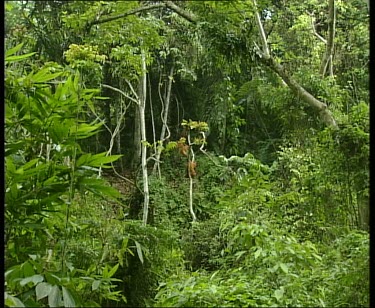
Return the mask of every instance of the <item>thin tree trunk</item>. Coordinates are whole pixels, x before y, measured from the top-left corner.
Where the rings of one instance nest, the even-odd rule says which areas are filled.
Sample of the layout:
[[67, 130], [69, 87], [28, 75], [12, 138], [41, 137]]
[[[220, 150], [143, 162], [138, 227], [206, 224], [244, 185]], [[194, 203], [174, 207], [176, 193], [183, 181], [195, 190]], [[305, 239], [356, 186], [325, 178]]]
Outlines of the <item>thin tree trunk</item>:
[[138, 105], [135, 110], [134, 125], [134, 130], [133, 145], [134, 149], [133, 156], [131, 164], [132, 169], [136, 169], [140, 162], [141, 156], [141, 132], [140, 115], [140, 111]]
[[326, 47], [326, 51], [323, 57], [320, 69], [320, 74], [324, 77], [326, 74], [329, 67], [329, 72], [332, 77], [333, 75], [333, 62], [334, 48], [334, 44], [336, 20], [336, 12], [335, 1], [333, 0], [329, 0], [328, 19], [328, 35]]
[[190, 185], [189, 188], [189, 209], [192, 216], [193, 222], [197, 221], [196, 220], [196, 216], [193, 207], [193, 177], [191, 173], [191, 169], [189, 164], [190, 162], [194, 163], [195, 161], [195, 156], [191, 142], [190, 137], [190, 130], [188, 133], [188, 144], [190, 148], [191, 156], [191, 161], [189, 158], [188, 163], [188, 173]]
[[358, 193], [357, 191], [357, 197], [356, 195], [358, 209], [359, 223], [360, 226], [359, 227], [363, 230], [369, 230], [369, 199], [362, 193]]
[[141, 137], [141, 163], [143, 182], [144, 203], [143, 208], [143, 225], [147, 224], [149, 205], [149, 192], [147, 164], [146, 128], [145, 121], [145, 111], [146, 99], [147, 79], [145, 54], [143, 50], [141, 55], [142, 59], [142, 75], [140, 81], [139, 106], [140, 125]]
[[[153, 109], [153, 105], [151, 91], [151, 85], [150, 78], [148, 75], [148, 82], [149, 100], [150, 110], [152, 126], [153, 137], [152, 135], [153, 141], [154, 153], [157, 153], [156, 133], [155, 124], [154, 114]], [[159, 172], [159, 178], [160, 176], [160, 170]]]
[[[168, 119], [171, 94], [171, 90], [172, 86], [174, 71], [174, 65], [172, 65], [168, 78], [167, 94], [164, 98], [164, 106], [161, 117], [162, 119], [162, 127], [160, 137], [160, 141], [162, 144], [165, 140], [165, 139], [169, 138], [170, 134], [168, 127]], [[153, 174], [157, 169], [159, 173], [159, 178], [160, 176], [160, 161], [161, 151], [162, 151], [161, 146], [157, 147], [156, 158], [153, 169]], [[166, 138], [166, 132], [168, 129], [168, 134]]]

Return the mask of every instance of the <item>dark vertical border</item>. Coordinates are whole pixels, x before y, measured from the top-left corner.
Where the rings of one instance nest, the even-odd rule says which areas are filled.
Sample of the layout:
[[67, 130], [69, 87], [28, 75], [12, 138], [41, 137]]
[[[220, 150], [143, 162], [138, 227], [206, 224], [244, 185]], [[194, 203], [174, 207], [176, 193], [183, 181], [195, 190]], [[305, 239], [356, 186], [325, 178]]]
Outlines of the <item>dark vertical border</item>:
[[370, 102], [369, 106], [370, 110], [370, 205], [370, 220], [369, 224], [370, 234], [370, 301], [370, 307], [375, 307], [375, 283], [374, 264], [375, 252], [374, 235], [375, 229], [374, 225], [375, 221], [375, 211], [372, 205], [375, 203], [375, 193], [374, 195], [375, 188], [374, 173], [373, 169], [375, 168], [374, 156], [375, 134], [375, 118], [374, 114], [375, 110], [375, 74], [374, 70], [375, 64], [374, 54], [375, 42], [375, 16], [374, 18], [375, 10], [375, 5], [373, 1], [368, 0], [370, 10], [370, 25], [369, 29], [370, 33], [370, 61], [369, 63], [370, 67], [369, 71], [370, 73], [369, 80]]
[[[6, 187], [5, 178], [5, 152], [4, 154], [5, 146], [5, 58], [4, 60], [5, 52], [5, 2], [4, 0], [0, 6], [1, 14], [3, 20], [2, 25], [2, 33], [3, 33], [1, 41], [1, 61], [2, 65], [1, 74], [1, 83], [2, 81], [1, 92], [2, 102], [0, 108], [0, 126], [1, 128], [0, 141], [2, 161], [1, 165], [0, 174], [1, 178], [0, 179], [2, 185], [1, 189], [3, 190], [2, 196], [1, 217], [1, 221], [0, 223], [3, 234], [0, 237], [0, 244], [2, 248], [2, 255], [0, 263], [1, 269], [0, 268], [3, 291], [1, 293], [1, 297], [4, 297], [4, 293], [5, 289], [4, 279], [5, 267], [5, 207], [5, 191]], [[2, 299], [3, 307], [5, 307], [4, 298]]]

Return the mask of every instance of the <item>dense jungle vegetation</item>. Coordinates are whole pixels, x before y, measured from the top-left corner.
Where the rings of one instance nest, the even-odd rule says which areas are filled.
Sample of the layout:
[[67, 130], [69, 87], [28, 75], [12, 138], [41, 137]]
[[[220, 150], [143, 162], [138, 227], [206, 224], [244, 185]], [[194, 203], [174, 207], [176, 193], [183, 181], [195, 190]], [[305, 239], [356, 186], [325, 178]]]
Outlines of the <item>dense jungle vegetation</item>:
[[5, 307], [369, 307], [369, 13], [369, 2], [362, 0], [245, 0], [225, 1], [9, 1], [5, 3], [5, 297]]

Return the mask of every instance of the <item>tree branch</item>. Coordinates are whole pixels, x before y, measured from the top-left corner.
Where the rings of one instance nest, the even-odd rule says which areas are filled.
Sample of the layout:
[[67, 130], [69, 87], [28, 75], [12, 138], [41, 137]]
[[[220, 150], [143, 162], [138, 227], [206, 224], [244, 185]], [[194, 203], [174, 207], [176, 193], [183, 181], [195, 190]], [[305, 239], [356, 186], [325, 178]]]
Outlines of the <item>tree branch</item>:
[[[130, 100], [137, 104], [139, 104], [139, 101], [131, 97], [124, 92], [117, 88], [104, 84], [102, 84], [102, 87], [105, 87], [117, 92], [118, 92]], [[134, 91], [131, 86], [132, 91], [134, 92]], [[138, 100], [138, 97], [137, 98]]]
[[163, 7], [167, 6], [163, 3], [158, 3], [152, 5], [141, 7], [127, 11], [127, 12], [114, 16], [109, 17], [102, 19], [92, 21], [87, 24], [86, 26], [89, 30], [93, 25], [97, 24], [101, 24], [119, 19], [125, 17], [130, 16], [128, 15], [133, 15], [140, 12], [150, 10], [157, 8]]
[[317, 99], [307, 91], [295, 80], [289, 75], [279, 63], [278, 64], [272, 56], [268, 59], [261, 57], [260, 61], [271, 68], [274, 72], [278, 74], [284, 81], [295, 95], [300, 98], [318, 111], [320, 116], [324, 123], [330, 126], [337, 127], [336, 122], [331, 113], [328, 109], [326, 104]]
[[166, 7], [177, 13], [179, 15], [189, 21], [193, 23], [197, 23], [197, 19], [196, 16], [189, 12], [181, 8], [175, 4], [171, 1], [164, 1], [166, 2], [158, 3], [133, 9], [121, 14], [105, 18], [92, 21], [88, 23], [87, 22], [86, 28], [89, 30], [93, 25], [106, 23], [112, 21], [116, 20], [144, 11], [151, 10], [157, 8]]
[[325, 44], [327, 44], [327, 40], [318, 34], [315, 27], [315, 18], [312, 13], [307, 12], [307, 13], [311, 18], [311, 24], [312, 30], [314, 35]]
[[262, 52], [263, 56], [264, 57], [268, 59], [269, 57], [270, 59], [270, 53], [264, 28], [261, 21], [260, 16], [258, 12], [256, 0], [253, 0], [253, 3], [255, 11], [255, 16], [259, 31], [263, 48]]
[[196, 16], [189, 12], [181, 8], [176, 5], [171, 1], [165, 1], [165, 3], [166, 7], [167, 7], [175, 12], [182, 17], [189, 21], [196, 24], [197, 20]]

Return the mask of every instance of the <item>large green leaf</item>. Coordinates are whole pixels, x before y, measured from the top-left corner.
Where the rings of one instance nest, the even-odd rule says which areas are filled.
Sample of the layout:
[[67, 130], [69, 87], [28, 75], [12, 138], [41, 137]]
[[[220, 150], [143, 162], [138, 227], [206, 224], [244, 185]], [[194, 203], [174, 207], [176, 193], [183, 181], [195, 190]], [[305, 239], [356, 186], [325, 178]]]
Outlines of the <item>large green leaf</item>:
[[23, 170], [27, 170], [34, 166], [40, 159], [38, 158], [34, 158], [36, 159], [33, 159], [23, 165]]
[[23, 46], [25, 44], [21, 43], [16, 46], [12, 48], [5, 52], [5, 57], [8, 57], [14, 54], [20, 50]]
[[78, 167], [86, 164], [86, 162], [88, 162], [92, 155], [93, 154], [88, 153], [86, 154], [82, 154], [76, 161], [76, 167]]
[[78, 184], [80, 187], [81, 191], [87, 190], [90, 191], [95, 194], [102, 196], [107, 196], [113, 198], [117, 198], [121, 197], [121, 194], [114, 188], [106, 185], [106, 184], [102, 179], [82, 178], [80, 178]]
[[27, 277], [21, 280], [20, 283], [21, 286], [24, 286], [30, 282], [33, 282], [34, 286], [35, 285], [43, 281], [44, 279], [45, 278], [41, 275], [37, 274], [38, 275], [34, 275], [30, 277]]
[[60, 304], [62, 300], [61, 299], [61, 292], [58, 286], [56, 285], [55, 285], [51, 287], [51, 290], [48, 296], [48, 301], [49, 307], [58, 307], [62, 306]]
[[72, 295], [68, 289], [63, 286], [62, 285], [62, 289], [63, 297], [64, 307], [75, 307], [77, 306], [75, 301]]
[[21, 300], [16, 297], [13, 296], [8, 294], [9, 293], [5, 292], [5, 306], [10, 307], [25, 307], [25, 306]]
[[31, 262], [28, 261], [24, 262], [21, 266], [21, 268], [23, 272], [23, 276], [26, 277], [32, 276], [36, 274], [35, 273], [33, 266], [29, 263]]
[[69, 131], [70, 135], [74, 136], [78, 139], [82, 139], [87, 138], [96, 134], [98, 129], [103, 125], [101, 123], [97, 124], [91, 123], [92, 124], [82, 123], [80, 124], [75, 124], [71, 126]]
[[34, 82], [39, 83], [43, 83], [51, 80], [54, 79], [62, 74], [61, 72], [55, 73], [50, 73], [49, 68], [47, 67], [42, 69], [38, 72], [39, 73], [34, 74], [30, 77], [33, 83]]
[[36, 299], [39, 300], [44, 298], [48, 296], [50, 293], [52, 289], [52, 285], [49, 285], [51, 284], [44, 282], [42, 282], [38, 284], [35, 289], [36, 293]]
[[34, 52], [30, 53], [22, 55], [16, 56], [12, 56], [6, 57], [5, 62], [15, 62], [23, 60], [30, 57], [36, 53], [37, 52]]
[[124, 155], [119, 155], [103, 156], [107, 153], [105, 151], [104, 153], [100, 153], [92, 156], [88, 163], [88, 165], [94, 167], [98, 167], [102, 166], [104, 168], [109, 168], [112, 166], [104, 166], [102, 165], [107, 164], [117, 160]]

